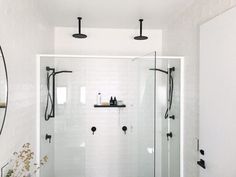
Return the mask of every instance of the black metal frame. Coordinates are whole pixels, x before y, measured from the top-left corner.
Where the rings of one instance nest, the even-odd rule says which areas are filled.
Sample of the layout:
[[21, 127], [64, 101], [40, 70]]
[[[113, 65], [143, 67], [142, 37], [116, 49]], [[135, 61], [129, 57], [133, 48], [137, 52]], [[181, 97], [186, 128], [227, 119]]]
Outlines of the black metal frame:
[[154, 69], [155, 67], [154, 72], [154, 123], [153, 121], [154, 125], [154, 137], [153, 135], [154, 140], [153, 138], [154, 144], [154, 172], [153, 170], [154, 174], [154, 177], [156, 177], [156, 151], [157, 153], [156, 149], [157, 151], [156, 138], [156, 119], [157, 113], [156, 108], [157, 102], [156, 104], [157, 99], [156, 101], [157, 93], [156, 94], [157, 90], [156, 82], [157, 78], [156, 74], [157, 76], [157, 71], [160, 71], [160, 69], [157, 69], [157, 53], [155, 50], [154, 55]]
[[6, 107], [4, 108], [5, 110], [3, 120], [0, 127], [0, 136], [2, 133], [3, 129], [6, 119], [7, 110], [8, 104], [8, 96], [9, 92], [8, 79], [8, 75], [6, 63], [4, 54], [1, 45], [0, 47], [0, 51], [2, 58], [5, 70], [6, 82], [7, 91], [6, 96]]

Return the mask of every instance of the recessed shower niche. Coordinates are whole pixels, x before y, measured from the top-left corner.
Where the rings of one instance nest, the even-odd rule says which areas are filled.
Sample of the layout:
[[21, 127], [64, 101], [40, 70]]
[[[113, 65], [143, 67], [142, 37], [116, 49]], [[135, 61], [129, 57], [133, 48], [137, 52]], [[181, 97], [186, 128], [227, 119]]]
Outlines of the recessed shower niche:
[[[40, 141], [40, 156], [48, 155], [49, 159], [48, 165], [40, 170], [41, 177], [160, 177], [180, 177], [180, 132], [181, 116], [180, 112], [181, 94], [181, 72], [182, 57], [156, 57], [156, 53], [154, 52], [143, 57], [121, 56], [58, 56], [46, 55], [38, 56], [38, 116], [40, 127], [38, 134]], [[53, 85], [48, 83], [46, 67], [55, 68], [55, 71], [73, 71], [69, 74], [61, 74], [55, 77], [55, 100], [54, 104], [48, 104], [48, 110], [55, 106], [55, 116], [47, 121], [45, 121], [45, 109], [47, 104], [48, 88], [51, 95], [53, 95]], [[118, 100], [122, 101], [123, 105], [119, 106], [112, 106], [108, 105], [111, 96], [116, 96]], [[97, 105], [97, 94], [101, 92], [101, 99], [104, 105]], [[46, 134], [51, 136], [51, 143], [45, 139]]]

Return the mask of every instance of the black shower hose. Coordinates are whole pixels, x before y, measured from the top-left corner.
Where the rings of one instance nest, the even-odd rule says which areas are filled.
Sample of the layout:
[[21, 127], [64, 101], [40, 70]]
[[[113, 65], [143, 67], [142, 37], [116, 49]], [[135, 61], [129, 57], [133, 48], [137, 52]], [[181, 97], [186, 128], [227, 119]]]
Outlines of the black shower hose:
[[[53, 109], [53, 104], [52, 97], [50, 91], [50, 78], [51, 74], [50, 76], [48, 72], [47, 74], [47, 96], [46, 105], [45, 112], [44, 116], [46, 121], [48, 121], [50, 118], [51, 113], [52, 115]], [[51, 109], [49, 113], [48, 115], [49, 103], [51, 107]]]
[[173, 96], [174, 84], [173, 78], [171, 74], [170, 73], [169, 87], [169, 106], [168, 106], [166, 111], [165, 114], [165, 119], [168, 118], [169, 114], [169, 110], [171, 109], [172, 105]]

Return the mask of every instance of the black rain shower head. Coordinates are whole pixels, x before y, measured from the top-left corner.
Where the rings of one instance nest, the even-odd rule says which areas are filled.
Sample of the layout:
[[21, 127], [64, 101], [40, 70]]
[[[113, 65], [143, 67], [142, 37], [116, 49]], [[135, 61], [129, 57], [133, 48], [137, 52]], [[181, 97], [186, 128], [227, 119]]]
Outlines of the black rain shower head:
[[83, 39], [88, 37], [87, 36], [87, 35], [81, 33], [81, 23], [82, 17], [78, 17], [77, 20], [78, 18], [78, 33], [71, 35], [75, 38]]
[[142, 33], [142, 25], [143, 19], [139, 19], [140, 25], [140, 35], [133, 38], [136, 40], [146, 40], [149, 38], [147, 36], [143, 36]]

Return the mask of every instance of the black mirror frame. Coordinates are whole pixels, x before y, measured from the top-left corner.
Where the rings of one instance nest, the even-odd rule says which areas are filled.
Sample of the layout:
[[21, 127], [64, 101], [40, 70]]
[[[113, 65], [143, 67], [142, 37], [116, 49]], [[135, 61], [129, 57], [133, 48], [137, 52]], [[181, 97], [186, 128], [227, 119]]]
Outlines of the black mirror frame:
[[8, 95], [9, 91], [8, 82], [8, 75], [6, 63], [4, 54], [1, 45], [0, 47], [0, 53], [2, 57], [3, 62], [5, 70], [6, 80], [7, 91], [6, 95], [7, 93], [6, 98], [6, 106], [4, 114], [3, 120], [4, 121], [0, 122], [0, 135], [1, 135], [3, 130], [6, 118], [7, 111], [8, 105]]

